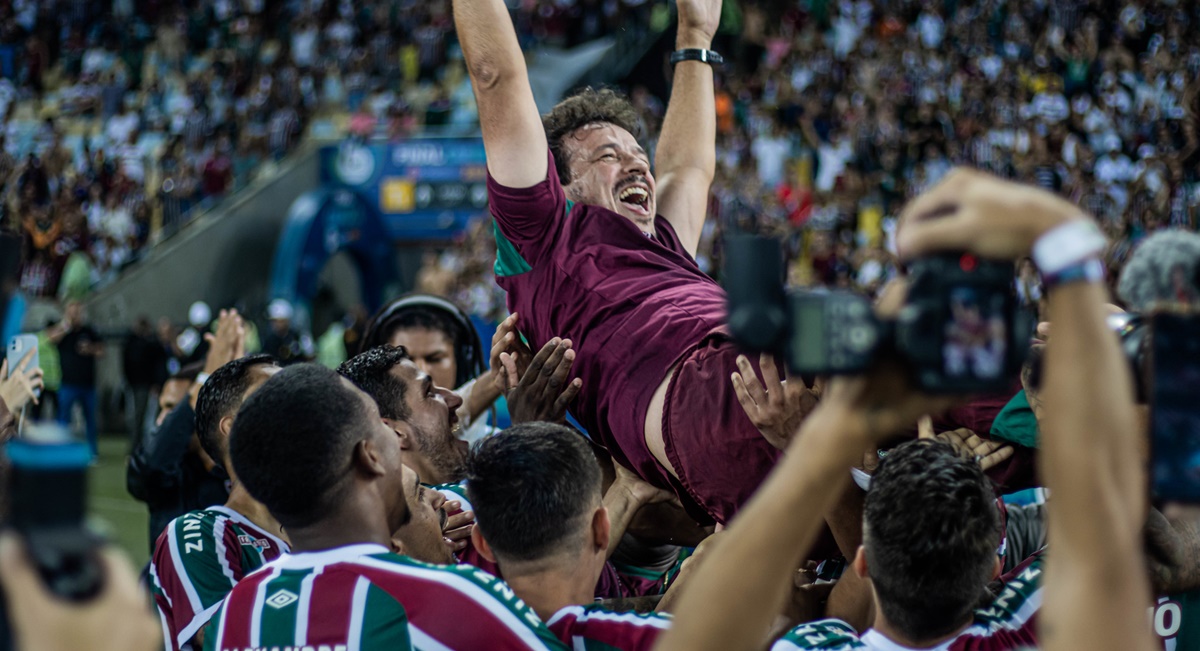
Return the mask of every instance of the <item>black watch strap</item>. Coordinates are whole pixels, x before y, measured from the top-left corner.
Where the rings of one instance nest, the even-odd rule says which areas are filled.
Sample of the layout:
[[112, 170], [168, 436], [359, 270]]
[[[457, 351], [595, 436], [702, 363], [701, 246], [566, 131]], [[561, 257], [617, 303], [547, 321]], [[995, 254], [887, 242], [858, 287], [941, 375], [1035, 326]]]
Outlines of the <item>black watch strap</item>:
[[712, 65], [724, 64], [724, 58], [718, 53], [712, 50], [696, 48], [688, 48], [674, 51], [669, 59], [672, 66], [684, 61], [696, 61]]

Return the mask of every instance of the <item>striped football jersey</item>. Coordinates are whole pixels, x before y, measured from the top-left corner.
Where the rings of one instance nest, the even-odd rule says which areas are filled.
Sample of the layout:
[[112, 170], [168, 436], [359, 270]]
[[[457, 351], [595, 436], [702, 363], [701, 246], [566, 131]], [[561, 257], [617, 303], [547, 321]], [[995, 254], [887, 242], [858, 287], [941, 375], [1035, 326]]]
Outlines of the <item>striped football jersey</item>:
[[159, 613], [167, 648], [178, 651], [209, 621], [225, 596], [243, 577], [288, 551], [288, 546], [283, 540], [262, 530], [239, 513], [223, 506], [214, 506], [207, 509], [190, 512], [172, 521], [158, 539], [150, 568], [151, 589]]
[[[1036, 644], [1036, 616], [1042, 601], [1041, 581], [1043, 556], [1039, 555], [1014, 572], [991, 606], [976, 611], [973, 623], [957, 637], [927, 651], [1014, 651], [1034, 648]], [[792, 630], [772, 646], [771, 651], [804, 651], [809, 650], [832, 651], [893, 651], [903, 648], [873, 629], [860, 636], [846, 623], [834, 618], [800, 625]]]
[[651, 651], [660, 634], [670, 628], [671, 620], [669, 615], [654, 613], [643, 614], [610, 612], [598, 606], [569, 606], [558, 611], [548, 620], [547, 625], [554, 635], [574, 651]]
[[246, 577], [229, 594], [205, 637], [206, 650], [241, 651], [264, 649], [302, 649], [344, 651], [376, 649], [461, 650], [566, 650], [533, 612], [501, 581], [473, 567], [431, 565], [395, 554], [378, 544], [358, 544], [317, 552], [286, 555]]

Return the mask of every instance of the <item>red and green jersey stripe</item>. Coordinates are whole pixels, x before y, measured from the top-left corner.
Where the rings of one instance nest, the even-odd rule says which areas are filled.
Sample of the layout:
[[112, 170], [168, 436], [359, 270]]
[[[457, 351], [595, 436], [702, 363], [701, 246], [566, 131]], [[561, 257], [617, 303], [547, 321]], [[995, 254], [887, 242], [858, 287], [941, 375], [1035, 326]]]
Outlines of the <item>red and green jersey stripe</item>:
[[203, 510], [190, 512], [172, 521], [158, 539], [150, 570], [150, 584], [162, 624], [167, 649], [180, 650], [211, 618], [225, 596], [245, 575], [275, 559], [288, 550], [286, 543], [277, 537], [263, 531], [237, 512], [222, 506], [216, 506]]
[[535, 614], [502, 582], [474, 567], [430, 565], [391, 553], [380, 545], [354, 545], [325, 551], [286, 556], [247, 577], [231, 591], [206, 642], [206, 648], [228, 651], [277, 647], [344, 649], [452, 649], [539, 650], [564, 648]]
[[645, 614], [612, 612], [595, 605], [585, 606], [570, 606], [562, 609], [549, 619], [547, 625], [557, 638], [575, 651], [650, 651], [661, 634], [670, 628], [671, 620], [669, 615], [653, 613]]

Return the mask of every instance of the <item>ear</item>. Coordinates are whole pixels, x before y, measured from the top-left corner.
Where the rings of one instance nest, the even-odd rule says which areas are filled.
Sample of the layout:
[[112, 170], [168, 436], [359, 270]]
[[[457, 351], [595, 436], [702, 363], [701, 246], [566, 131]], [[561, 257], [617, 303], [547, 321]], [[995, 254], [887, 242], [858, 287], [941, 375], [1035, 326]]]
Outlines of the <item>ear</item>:
[[611, 525], [607, 508], [601, 505], [594, 513], [591, 523], [591, 533], [593, 544], [597, 550], [606, 551], [609, 547], [611, 535]]
[[234, 415], [232, 414], [222, 417], [218, 424], [218, 428], [223, 440], [228, 441], [234, 420]]
[[356, 469], [365, 474], [371, 476], [382, 476], [387, 474], [380, 452], [374, 444], [368, 439], [364, 439], [356, 443], [353, 452], [353, 464]]
[[859, 578], [868, 579], [868, 566], [864, 547], [860, 545], [852, 562], [852, 567], [855, 573]]
[[383, 422], [396, 433], [400, 440], [402, 450], [408, 450], [413, 449], [413, 437], [411, 428], [406, 422], [387, 418], [382, 418]]
[[490, 562], [499, 565], [494, 553], [490, 548], [486, 540], [483, 536], [478, 526], [473, 526], [471, 532], [471, 538], [474, 548], [486, 559]]
[[993, 581], [997, 579], [1002, 575], [1003, 569], [1003, 565], [1002, 560], [1000, 556], [995, 556], [993, 569], [991, 575], [991, 580]]

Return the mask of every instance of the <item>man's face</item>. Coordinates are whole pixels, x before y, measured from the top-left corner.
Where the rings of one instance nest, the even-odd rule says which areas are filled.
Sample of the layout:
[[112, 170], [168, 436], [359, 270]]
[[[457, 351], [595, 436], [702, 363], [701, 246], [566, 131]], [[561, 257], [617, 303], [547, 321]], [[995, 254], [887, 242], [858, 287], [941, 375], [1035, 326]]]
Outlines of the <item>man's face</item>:
[[411, 415], [407, 423], [412, 432], [413, 445], [407, 462], [427, 481], [436, 484], [460, 481], [463, 477], [470, 444], [455, 437], [459, 427], [456, 411], [462, 403], [462, 399], [448, 389], [436, 385], [430, 375], [420, 370], [414, 362], [405, 360], [390, 371], [394, 377], [406, 384], [405, 400]]
[[606, 208], [631, 220], [644, 232], [651, 232], [657, 210], [655, 186], [647, 154], [628, 131], [609, 123], [599, 123], [585, 126], [566, 136], [572, 182], [563, 189], [572, 201]]
[[191, 381], [180, 379], [170, 379], [164, 383], [163, 387], [159, 395], [158, 404], [159, 412], [155, 421], [156, 426], [161, 426], [166, 417], [186, 398], [189, 389], [191, 385]]
[[399, 543], [402, 553], [423, 562], [439, 564], [453, 564], [457, 562], [443, 535], [446, 515], [442, 508], [445, 502], [444, 496], [439, 492], [422, 486], [417, 473], [406, 465], [403, 469], [404, 494], [411, 516], [409, 522], [394, 532], [393, 537], [394, 543]]
[[427, 328], [403, 328], [394, 332], [389, 342], [390, 345], [403, 347], [419, 369], [430, 376], [436, 386], [452, 388], [456, 387], [457, 363], [452, 339], [444, 332]]
[[376, 403], [370, 396], [356, 387], [347, 379], [341, 377], [341, 382], [355, 393], [362, 402], [365, 412], [368, 431], [364, 433], [373, 444], [386, 471], [379, 492], [385, 499], [385, 509], [388, 516], [389, 530], [395, 532], [410, 522], [411, 514], [403, 487], [405, 468], [400, 438], [396, 431], [383, 421]]

